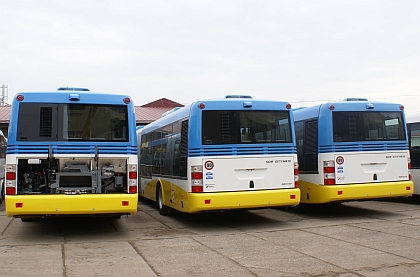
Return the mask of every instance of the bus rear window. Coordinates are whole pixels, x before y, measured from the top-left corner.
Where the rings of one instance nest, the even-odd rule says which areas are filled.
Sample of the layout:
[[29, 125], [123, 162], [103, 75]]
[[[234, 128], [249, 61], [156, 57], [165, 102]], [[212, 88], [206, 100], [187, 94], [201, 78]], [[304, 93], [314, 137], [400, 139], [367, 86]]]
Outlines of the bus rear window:
[[21, 103], [19, 111], [18, 128], [18, 135], [17, 140], [22, 141], [128, 141], [128, 114], [127, 107], [123, 105], [103, 105], [81, 104], [59, 104]]
[[401, 112], [333, 112], [333, 133], [335, 142], [371, 141], [378, 140], [405, 140], [404, 125]]
[[202, 112], [202, 144], [206, 145], [252, 143], [292, 143], [289, 111], [216, 111], [210, 110]]
[[119, 105], [78, 105], [73, 104], [69, 105], [65, 105], [63, 111], [63, 130], [62, 132], [64, 140], [79, 140], [120, 141], [127, 141], [128, 136], [127, 115], [127, 107]]

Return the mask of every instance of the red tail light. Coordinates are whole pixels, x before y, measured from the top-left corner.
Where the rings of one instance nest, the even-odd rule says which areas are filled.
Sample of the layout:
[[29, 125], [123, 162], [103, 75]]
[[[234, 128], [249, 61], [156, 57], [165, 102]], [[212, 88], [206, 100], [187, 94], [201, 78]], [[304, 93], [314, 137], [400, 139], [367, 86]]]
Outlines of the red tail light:
[[6, 172], [6, 179], [9, 180], [16, 180], [16, 172]]
[[191, 174], [191, 178], [194, 179], [202, 179], [202, 172], [192, 172]]
[[201, 186], [192, 186], [192, 192], [195, 193], [203, 192], [203, 187]]
[[299, 186], [298, 179], [299, 181], [299, 171], [298, 167], [299, 169], [299, 165], [296, 161], [294, 164], [294, 182], [295, 188], [298, 188]]
[[129, 174], [129, 179], [137, 179], [137, 172], [135, 171], [136, 172], [130, 171]]
[[409, 180], [412, 180], [411, 169], [411, 159], [408, 159], [408, 172]]
[[333, 161], [324, 161], [323, 164], [324, 181], [324, 185], [335, 185], [335, 162]]
[[324, 179], [324, 185], [335, 185], [335, 180], [333, 179]]
[[138, 189], [137, 178], [137, 164], [129, 164], [128, 167], [129, 171], [128, 176], [128, 193], [133, 194], [137, 193]]
[[14, 195], [16, 194], [16, 190], [15, 187], [6, 187], [6, 195]]
[[201, 166], [191, 166], [191, 191], [195, 193], [203, 192], [203, 167]]
[[335, 172], [335, 168], [333, 167], [324, 167], [323, 170], [324, 173], [334, 173]]
[[129, 191], [127, 191], [131, 194], [137, 193], [137, 186], [129, 186]]

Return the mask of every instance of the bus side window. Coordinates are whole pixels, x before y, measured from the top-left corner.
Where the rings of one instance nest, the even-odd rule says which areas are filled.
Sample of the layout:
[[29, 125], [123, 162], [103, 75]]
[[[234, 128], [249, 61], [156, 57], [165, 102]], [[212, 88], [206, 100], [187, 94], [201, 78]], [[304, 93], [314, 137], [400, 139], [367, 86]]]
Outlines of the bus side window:
[[411, 164], [412, 168], [420, 168], [420, 123], [410, 124], [410, 130], [409, 128], [410, 136], [410, 152]]

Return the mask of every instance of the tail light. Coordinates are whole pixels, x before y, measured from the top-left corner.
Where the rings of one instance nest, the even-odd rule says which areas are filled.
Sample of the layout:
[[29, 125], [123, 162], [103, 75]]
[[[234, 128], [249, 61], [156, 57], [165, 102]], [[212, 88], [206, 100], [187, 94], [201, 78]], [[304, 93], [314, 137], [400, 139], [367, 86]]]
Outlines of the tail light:
[[192, 166], [191, 169], [191, 191], [195, 193], [202, 192], [203, 192], [203, 179], [202, 166]]
[[411, 169], [411, 160], [412, 159], [408, 158], [408, 172], [409, 180], [412, 180]]
[[298, 188], [299, 186], [299, 182], [298, 184], [299, 178], [299, 171], [298, 167], [299, 169], [299, 165], [296, 161], [294, 164], [294, 180], [295, 188]]
[[6, 189], [5, 191], [6, 195], [15, 195], [16, 193], [16, 165], [14, 164], [7, 164], [6, 167]]
[[137, 181], [137, 164], [129, 164], [128, 166], [129, 170], [128, 177], [128, 193], [132, 194], [137, 193], [137, 186], [138, 188]]
[[323, 164], [324, 181], [324, 185], [335, 185], [335, 165], [334, 161], [324, 161]]

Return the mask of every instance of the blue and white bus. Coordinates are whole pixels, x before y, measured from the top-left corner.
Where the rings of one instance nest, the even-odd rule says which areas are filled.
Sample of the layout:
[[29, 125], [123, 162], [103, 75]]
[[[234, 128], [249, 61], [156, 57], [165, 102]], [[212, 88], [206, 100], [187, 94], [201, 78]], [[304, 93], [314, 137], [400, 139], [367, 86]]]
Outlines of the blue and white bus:
[[136, 213], [138, 201], [137, 168], [137, 152], [134, 105], [130, 97], [122, 95], [92, 92], [86, 89], [76, 90], [71, 88], [54, 91], [28, 92], [18, 93], [12, 103], [6, 159], [6, 174], [5, 199], [7, 216], [20, 218], [27, 220], [37, 217], [61, 215], [104, 215], [117, 217]]
[[381, 198], [410, 196], [413, 192], [413, 186], [410, 173], [410, 158], [408, 148], [408, 143], [403, 106], [399, 104], [376, 102], [370, 102], [365, 99], [347, 99], [343, 101], [333, 102], [295, 110], [294, 115], [299, 165], [299, 185], [302, 203], [322, 203]]
[[140, 195], [157, 202], [160, 214], [168, 214], [168, 207], [182, 212], [191, 213], [215, 210], [246, 209], [285, 206], [296, 206], [300, 200], [300, 193], [297, 187], [298, 167], [293, 122], [293, 114], [288, 103], [277, 101], [269, 101], [231, 96], [225, 99], [197, 101], [187, 106], [171, 112], [143, 128], [138, 130], [139, 166]]
[[407, 128], [409, 140], [409, 144], [411, 163], [411, 170], [412, 180], [414, 184], [414, 190], [413, 195], [420, 195], [420, 112], [415, 112], [407, 114]]

